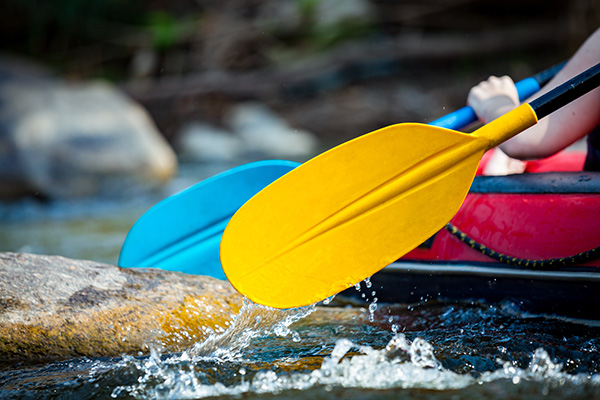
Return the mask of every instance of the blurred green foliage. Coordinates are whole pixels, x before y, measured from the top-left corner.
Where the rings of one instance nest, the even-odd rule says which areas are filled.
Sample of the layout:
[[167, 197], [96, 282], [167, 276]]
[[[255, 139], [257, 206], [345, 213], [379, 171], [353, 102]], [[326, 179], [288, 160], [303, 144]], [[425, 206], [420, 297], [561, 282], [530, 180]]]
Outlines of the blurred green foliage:
[[307, 28], [305, 32], [305, 38], [312, 46], [318, 50], [324, 50], [346, 40], [363, 37], [368, 35], [373, 32], [375, 27], [370, 23], [365, 20], [347, 19], [339, 20], [334, 23], [324, 24], [317, 20], [317, 10], [319, 6], [320, 0], [297, 0], [297, 6], [304, 20], [307, 24]]
[[298, 9], [303, 16], [303, 17], [307, 19], [312, 18], [312, 16], [314, 16], [319, 0], [296, 0], [296, 5]]
[[341, 42], [351, 39], [361, 38], [372, 34], [375, 30], [373, 25], [369, 23], [347, 20], [349, 21], [341, 21], [335, 24], [325, 26], [313, 25], [308, 32], [308, 36], [307, 39], [312, 46], [319, 50], [325, 50], [330, 48]]
[[[183, 17], [178, 17], [174, 10], [164, 9], [161, 2], [147, 3], [138, 0], [5, 0], [0, 15], [0, 44], [2, 51], [22, 56], [27, 56], [73, 76], [95, 76], [116, 80], [124, 78], [127, 73], [129, 63], [136, 52], [143, 48], [149, 48], [162, 52], [167, 51], [193, 32], [199, 19], [192, 13], [187, 12]], [[197, 6], [192, 9], [199, 13]]]
[[165, 49], [170, 47], [177, 41], [178, 35], [177, 22], [174, 16], [168, 13], [161, 11], [149, 13], [147, 17], [147, 27], [151, 34], [153, 47], [160, 49]]

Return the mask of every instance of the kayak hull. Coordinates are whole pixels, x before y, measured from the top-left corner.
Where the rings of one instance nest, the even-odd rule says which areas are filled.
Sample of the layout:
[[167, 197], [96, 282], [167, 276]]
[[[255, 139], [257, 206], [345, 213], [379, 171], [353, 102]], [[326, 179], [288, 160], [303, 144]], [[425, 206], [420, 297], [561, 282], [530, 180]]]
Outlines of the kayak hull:
[[[600, 173], [564, 172], [560, 173], [527, 174], [496, 177], [476, 177], [470, 191], [461, 208], [450, 222], [476, 243], [501, 254], [524, 260], [546, 260], [556, 258], [567, 258], [600, 246]], [[468, 243], [463, 241], [448, 229], [444, 229], [402, 258], [410, 261], [496, 262]], [[596, 259], [583, 265], [600, 267], [600, 259]]]
[[[477, 176], [463, 205], [451, 223], [467, 235], [468, 240], [463, 240], [445, 227], [423, 244], [372, 277], [373, 288], [380, 303], [417, 303], [427, 301], [483, 301], [493, 304], [514, 304], [522, 311], [588, 320], [600, 320], [600, 260], [596, 258], [598, 251], [590, 253], [594, 255], [593, 259], [575, 263], [571, 257], [600, 247], [600, 172], [552, 172], [493, 177]], [[501, 262], [482, 253], [481, 246], [507, 256], [513, 263]], [[358, 297], [362, 294], [351, 288], [344, 292], [345, 297]], [[549, 259], [564, 259], [564, 262], [549, 263]]]

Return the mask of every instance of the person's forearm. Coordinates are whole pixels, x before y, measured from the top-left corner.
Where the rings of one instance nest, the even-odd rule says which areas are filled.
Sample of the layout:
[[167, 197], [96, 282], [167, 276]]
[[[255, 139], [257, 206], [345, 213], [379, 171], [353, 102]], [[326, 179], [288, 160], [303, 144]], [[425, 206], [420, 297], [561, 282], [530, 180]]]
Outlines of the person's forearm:
[[545, 147], [540, 147], [539, 138], [542, 136], [539, 132], [543, 127], [536, 125], [503, 143], [498, 146], [507, 156], [524, 161], [546, 157], [552, 154], [547, 154]]

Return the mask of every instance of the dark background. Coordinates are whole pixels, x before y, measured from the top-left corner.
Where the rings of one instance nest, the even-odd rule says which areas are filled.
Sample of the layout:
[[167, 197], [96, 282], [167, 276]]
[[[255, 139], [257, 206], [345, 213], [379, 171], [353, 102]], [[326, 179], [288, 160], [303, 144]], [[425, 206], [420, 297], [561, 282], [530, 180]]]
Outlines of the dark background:
[[[248, 100], [262, 101], [284, 116], [294, 126], [315, 132], [328, 146], [392, 123], [412, 121], [427, 122], [464, 105], [469, 88], [492, 74], [508, 74], [518, 80], [565, 59], [600, 25], [600, 2], [596, 0], [553, 1], [541, 0], [409, 0], [403, 1], [371, 0], [369, 16], [346, 19], [324, 26], [318, 22], [324, 17], [317, 12], [320, 0], [218, 0], [147, 0], [1, 0], [0, 5], [0, 42], [3, 63], [16, 70], [59, 76], [74, 81], [104, 79], [115, 83], [149, 110], [162, 133], [172, 142], [184, 122], [200, 120], [218, 124], [231, 105]], [[296, 11], [289, 22], [279, 11], [284, 3]]]

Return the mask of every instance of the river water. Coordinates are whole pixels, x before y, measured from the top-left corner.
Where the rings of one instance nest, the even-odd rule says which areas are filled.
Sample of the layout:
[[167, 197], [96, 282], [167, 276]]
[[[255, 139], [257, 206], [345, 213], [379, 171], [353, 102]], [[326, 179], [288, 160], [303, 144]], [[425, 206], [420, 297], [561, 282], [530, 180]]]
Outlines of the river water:
[[[0, 398], [71, 399], [198, 399], [202, 398], [261, 399], [483, 399], [587, 399], [600, 398], [600, 325], [580, 323], [524, 313], [513, 303], [489, 304], [477, 302], [453, 303], [426, 302], [421, 304], [373, 304], [375, 295], [367, 280], [359, 288], [366, 293], [364, 303], [350, 307], [336, 299], [330, 304], [285, 311], [274, 310], [246, 303], [229, 329], [178, 354], [163, 354], [160, 349], [152, 349], [150, 356], [128, 355], [112, 359], [83, 358], [41, 365], [19, 365], [0, 371]], [[115, 263], [121, 243], [131, 225], [161, 194], [153, 194], [126, 203], [116, 200], [44, 203], [29, 201], [0, 205], [0, 251], [26, 251]]]
[[153, 349], [150, 356], [141, 357], [125, 356], [113, 359], [78, 359], [38, 366], [16, 368], [0, 372], [0, 394], [1, 398], [158, 399], [240, 398], [248, 399], [390, 399], [394, 398], [423, 399], [459, 398], [466, 399], [600, 398], [600, 355], [598, 351], [600, 328], [544, 317], [525, 315], [509, 303], [495, 306], [480, 303], [403, 305], [380, 305], [371, 318], [367, 307], [310, 307], [285, 312], [267, 309], [247, 303], [230, 329], [179, 354], [161, 354], [159, 349]]

